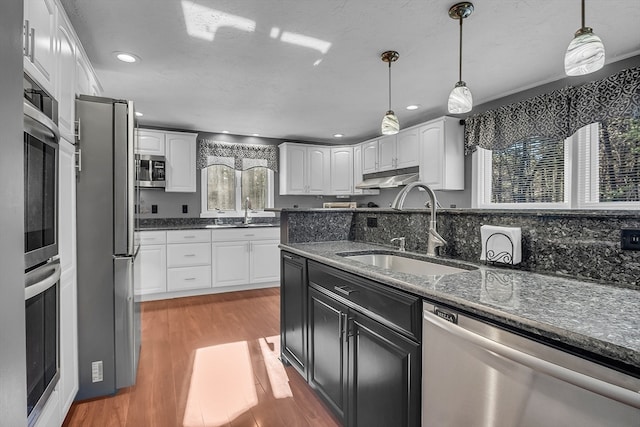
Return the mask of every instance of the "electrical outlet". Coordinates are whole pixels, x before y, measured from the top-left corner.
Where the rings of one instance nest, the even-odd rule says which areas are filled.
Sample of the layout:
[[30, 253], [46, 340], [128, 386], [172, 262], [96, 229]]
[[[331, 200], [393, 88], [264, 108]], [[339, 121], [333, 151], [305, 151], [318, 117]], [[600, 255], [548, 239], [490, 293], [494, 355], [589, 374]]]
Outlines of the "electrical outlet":
[[94, 383], [103, 381], [103, 361], [95, 361], [91, 363], [92, 369], [92, 382]]
[[152, 206], [151, 213], [153, 214], [157, 214], [158, 212], [158, 205], [154, 204], [152, 204]]
[[184, 204], [183, 206], [182, 204], [182, 213], [186, 214], [187, 212], [188, 214], [188, 205]]
[[621, 229], [621, 250], [640, 250], [640, 229]]
[[367, 217], [367, 227], [371, 228], [375, 228], [378, 226], [377, 221], [377, 217]]

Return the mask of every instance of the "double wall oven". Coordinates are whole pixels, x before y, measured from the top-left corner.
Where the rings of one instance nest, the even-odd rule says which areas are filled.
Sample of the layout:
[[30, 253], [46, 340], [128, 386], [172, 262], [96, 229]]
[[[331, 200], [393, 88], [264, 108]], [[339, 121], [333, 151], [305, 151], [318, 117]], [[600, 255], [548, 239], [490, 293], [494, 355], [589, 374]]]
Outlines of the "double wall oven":
[[27, 413], [29, 426], [33, 425], [58, 381], [59, 377], [59, 315], [60, 265], [58, 257], [58, 151], [59, 134], [57, 124], [57, 103], [53, 97], [37, 85], [35, 81], [25, 74], [24, 79], [24, 229], [26, 344], [27, 372]]

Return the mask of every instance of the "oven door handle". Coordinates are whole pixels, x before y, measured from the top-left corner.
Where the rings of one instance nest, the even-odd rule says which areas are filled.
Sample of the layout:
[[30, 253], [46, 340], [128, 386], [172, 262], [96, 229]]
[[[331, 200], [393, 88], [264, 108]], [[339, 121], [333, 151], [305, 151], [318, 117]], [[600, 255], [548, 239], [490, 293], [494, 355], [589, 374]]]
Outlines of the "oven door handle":
[[45, 291], [54, 285], [60, 280], [61, 274], [61, 267], [59, 263], [57, 263], [51, 267], [51, 273], [43, 279], [25, 288], [25, 301]]

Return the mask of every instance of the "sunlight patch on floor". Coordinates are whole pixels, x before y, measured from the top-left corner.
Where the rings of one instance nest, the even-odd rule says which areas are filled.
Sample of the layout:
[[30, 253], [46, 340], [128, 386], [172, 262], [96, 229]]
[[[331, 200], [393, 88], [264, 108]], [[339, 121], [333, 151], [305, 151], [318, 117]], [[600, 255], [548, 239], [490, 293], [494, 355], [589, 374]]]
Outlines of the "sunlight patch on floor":
[[280, 336], [272, 336], [259, 339], [260, 346], [268, 376], [273, 396], [277, 399], [292, 397], [293, 395], [289, 385], [289, 381], [284, 367], [279, 358], [280, 354]]
[[258, 403], [258, 399], [254, 382], [254, 375], [247, 341], [242, 341], [196, 349], [183, 422], [184, 427], [208, 426], [212, 427], [225, 425]]

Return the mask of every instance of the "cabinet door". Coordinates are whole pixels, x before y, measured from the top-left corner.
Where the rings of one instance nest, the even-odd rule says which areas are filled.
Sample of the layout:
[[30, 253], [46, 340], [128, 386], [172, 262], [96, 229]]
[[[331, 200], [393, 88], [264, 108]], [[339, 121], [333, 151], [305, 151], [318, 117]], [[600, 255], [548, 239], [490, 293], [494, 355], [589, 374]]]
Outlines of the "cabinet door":
[[53, 0], [25, 0], [24, 6], [25, 16], [25, 28], [27, 20], [29, 27], [27, 57], [25, 57], [25, 68], [35, 71], [33, 77], [37, 79], [50, 93], [54, 94], [54, 70], [56, 65], [55, 60], [56, 16], [56, 7]]
[[300, 145], [288, 144], [280, 149], [281, 157], [281, 162], [285, 165], [281, 173], [281, 181], [280, 195], [288, 194], [286, 195], [304, 194], [306, 191], [306, 174], [307, 148]]
[[[308, 327], [309, 353], [309, 369], [308, 376], [309, 383], [327, 403], [340, 419], [344, 419], [347, 400], [347, 391], [348, 383], [346, 377], [347, 346], [346, 337], [347, 308], [336, 301], [312, 288], [309, 288], [309, 323]], [[384, 368], [378, 374], [385, 372]], [[396, 425], [392, 422], [389, 426]]]
[[57, 59], [57, 97], [59, 114], [58, 123], [61, 136], [71, 141], [74, 141], [75, 102], [75, 73], [76, 69], [75, 50], [75, 41], [73, 37], [71, 27], [62, 14], [58, 16], [56, 57]]
[[280, 240], [268, 240], [264, 241], [254, 241], [250, 242], [250, 283], [259, 283], [278, 282], [280, 278], [280, 272], [279, 263], [280, 255], [278, 246]]
[[71, 406], [78, 390], [78, 349], [77, 326], [77, 290], [76, 269], [65, 270], [62, 274], [60, 284], [60, 385], [59, 385], [61, 412], [63, 419]]
[[138, 132], [138, 143], [137, 152], [138, 154], [157, 155], [165, 155], [165, 132], [139, 129]]
[[212, 287], [219, 287], [246, 284], [249, 283], [249, 265], [250, 247], [247, 241], [239, 242], [217, 242], [212, 244]]
[[377, 172], [378, 168], [378, 140], [377, 140], [362, 144], [362, 173], [367, 174]]
[[138, 295], [162, 293], [167, 291], [166, 282], [166, 245], [150, 245], [148, 246], [140, 246], [138, 257], [140, 257], [140, 285], [137, 291]]
[[87, 95], [91, 94], [91, 88], [92, 74], [90, 66], [84, 54], [77, 44], [76, 46], [76, 83], [75, 88], [76, 94], [83, 94]]
[[418, 166], [419, 162], [419, 132], [418, 128], [413, 128], [408, 130], [403, 131], [396, 135], [397, 139], [396, 150], [396, 168], [402, 168]]
[[307, 147], [307, 194], [328, 194], [330, 187], [330, 177], [331, 173], [330, 160], [330, 149], [322, 147]]
[[379, 140], [379, 156], [378, 171], [383, 171], [395, 169], [397, 168], [396, 163], [396, 135], [391, 135], [384, 137]]
[[330, 194], [334, 195], [341, 194], [352, 194], [353, 184], [353, 147], [341, 147], [339, 148], [331, 148], [330, 151], [331, 160], [330, 175]]
[[420, 181], [425, 183], [435, 190], [443, 188], [443, 158], [444, 130], [441, 123], [434, 123], [420, 127]]
[[211, 269], [210, 265], [205, 265], [203, 266], [173, 268], [169, 268], [167, 271], [167, 291], [179, 291], [195, 289], [211, 288]]
[[60, 138], [59, 151], [58, 203], [59, 213], [58, 217], [59, 231], [59, 252], [61, 268], [63, 272], [76, 266], [76, 186], [75, 163], [75, 147], [63, 138]]
[[307, 380], [307, 297], [306, 262], [304, 258], [283, 252], [281, 260], [281, 267], [282, 271], [280, 299], [281, 309], [281, 349], [283, 358], [296, 368], [303, 377]]
[[348, 425], [361, 427], [380, 426], [416, 427], [420, 425], [420, 371], [420, 346], [382, 325], [356, 312], [350, 312], [349, 331], [349, 398], [349, 420]]
[[165, 139], [166, 165], [166, 192], [196, 192], [196, 134], [192, 134], [166, 133]]

